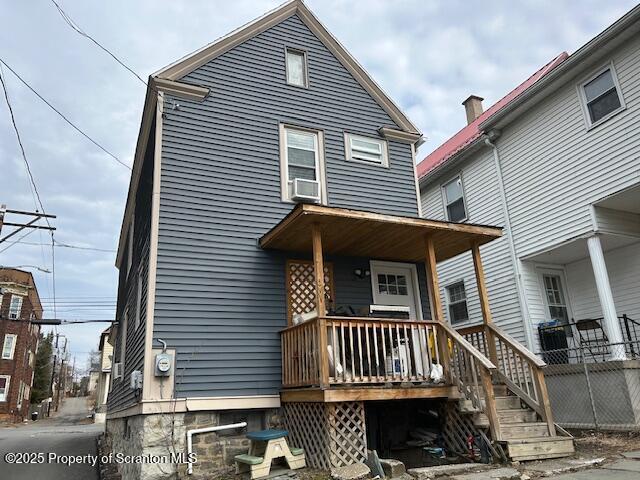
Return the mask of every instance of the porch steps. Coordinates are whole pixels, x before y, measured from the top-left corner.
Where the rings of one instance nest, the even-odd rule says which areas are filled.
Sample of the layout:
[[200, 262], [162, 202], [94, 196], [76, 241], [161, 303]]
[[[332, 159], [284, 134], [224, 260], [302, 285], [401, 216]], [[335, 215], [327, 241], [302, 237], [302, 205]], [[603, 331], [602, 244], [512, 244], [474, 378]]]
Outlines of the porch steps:
[[572, 456], [575, 452], [573, 438], [569, 437], [556, 436], [554, 437], [548, 437], [524, 439], [514, 439], [506, 442], [508, 456], [514, 461], [524, 461], [557, 458]]
[[[496, 403], [496, 407], [498, 411], [505, 410], [512, 410], [520, 408], [521, 402], [519, 398], [514, 396], [509, 396], [506, 395], [502, 396], [495, 396]], [[461, 399], [460, 402], [460, 410], [464, 413], [472, 413], [477, 412], [471, 400]], [[482, 402], [484, 407], [484, 399]]]
[[[494, 385], [496, 406], [500, 427], [500, 441], [506, 448], [506, 453], [511, 460], [515, 461], [538, 460], [542, 459], [566, 457], [575, 454], [573, 437], [563, 436], [561, 432], [557, 432], [557, 436], [550, 436], [547, 424], [539, 420], [537, 413], [516, 396], [510, 393], [506, 385]], [[486, 428], [490, 427], [488, 416], [474, 408], [471, 400], [461, 399], [459, 403], [460, 412], [473, 415], [474, 425], [481, 428]]]

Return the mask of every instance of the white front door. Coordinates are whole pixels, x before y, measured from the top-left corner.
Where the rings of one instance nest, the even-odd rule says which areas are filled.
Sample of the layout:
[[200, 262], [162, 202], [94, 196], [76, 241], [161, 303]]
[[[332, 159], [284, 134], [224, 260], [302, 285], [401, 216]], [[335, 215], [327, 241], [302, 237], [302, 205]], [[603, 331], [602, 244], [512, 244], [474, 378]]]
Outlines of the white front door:
[[422, 311], [420, 305], [419, 291], [417, 288], [417, 273], [416, 266], [412, 264], [408, 264], [392, 262], [371, 261], [372, 295], [374, 304], [382, 305], [405, 306], [410, 307], [410, 319], [422, 319]]

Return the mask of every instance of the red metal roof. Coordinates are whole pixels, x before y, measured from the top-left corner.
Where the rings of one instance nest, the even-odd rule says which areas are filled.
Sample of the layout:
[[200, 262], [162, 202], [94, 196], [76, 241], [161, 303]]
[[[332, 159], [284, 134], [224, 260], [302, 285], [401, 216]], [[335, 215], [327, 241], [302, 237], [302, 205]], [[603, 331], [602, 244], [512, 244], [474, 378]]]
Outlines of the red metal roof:
[[419, 179], [435, 168], [441, 165], [458, 152], [462, 150], [483, 134], [478, 126], [525, 91], [566, 59], [569, 57], [564, 51], [547, 64], [485, 111], [477, 118], [424, 158], [417, 166], [417, 174]]

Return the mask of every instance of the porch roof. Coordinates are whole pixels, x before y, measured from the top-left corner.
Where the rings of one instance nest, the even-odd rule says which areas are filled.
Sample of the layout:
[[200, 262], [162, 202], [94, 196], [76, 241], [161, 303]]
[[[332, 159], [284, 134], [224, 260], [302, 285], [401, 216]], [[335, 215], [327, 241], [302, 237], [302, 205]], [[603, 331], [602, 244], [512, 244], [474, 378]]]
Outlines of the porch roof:
[[322, 234], [322, 249], [324, 254], [367, 257], [385, 260], [416, 262], [424, 261], [426, 255], [425, 236], [432, 236], [435, 247], [436, 261], [443, 261], [469, 250], [473, 242], [482, 245], [502, 236], [502, 227], [446, 222], [419, 218], [388, 215], [355, 210], [307, 204], [298, 204], [290, 213], [260, 239], [259, 243], [262, 248], [298, 252], [312, 252], [312, 225], [318, 225]]

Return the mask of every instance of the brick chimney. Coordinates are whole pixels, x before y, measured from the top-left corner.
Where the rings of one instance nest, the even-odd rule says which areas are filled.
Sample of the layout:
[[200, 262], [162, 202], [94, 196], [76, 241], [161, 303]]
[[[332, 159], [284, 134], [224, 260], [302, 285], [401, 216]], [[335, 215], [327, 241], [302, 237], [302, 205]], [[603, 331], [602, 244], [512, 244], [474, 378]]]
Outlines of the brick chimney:
[[467, 99], [462, 102], [462, 105], [464, 105], [466, 112], [467, 120], [468, 124], [470, 124], [483, 113], [483, 109], [482, 102], [484, 99], [478, 96], [474, 95], [470, 95]]

